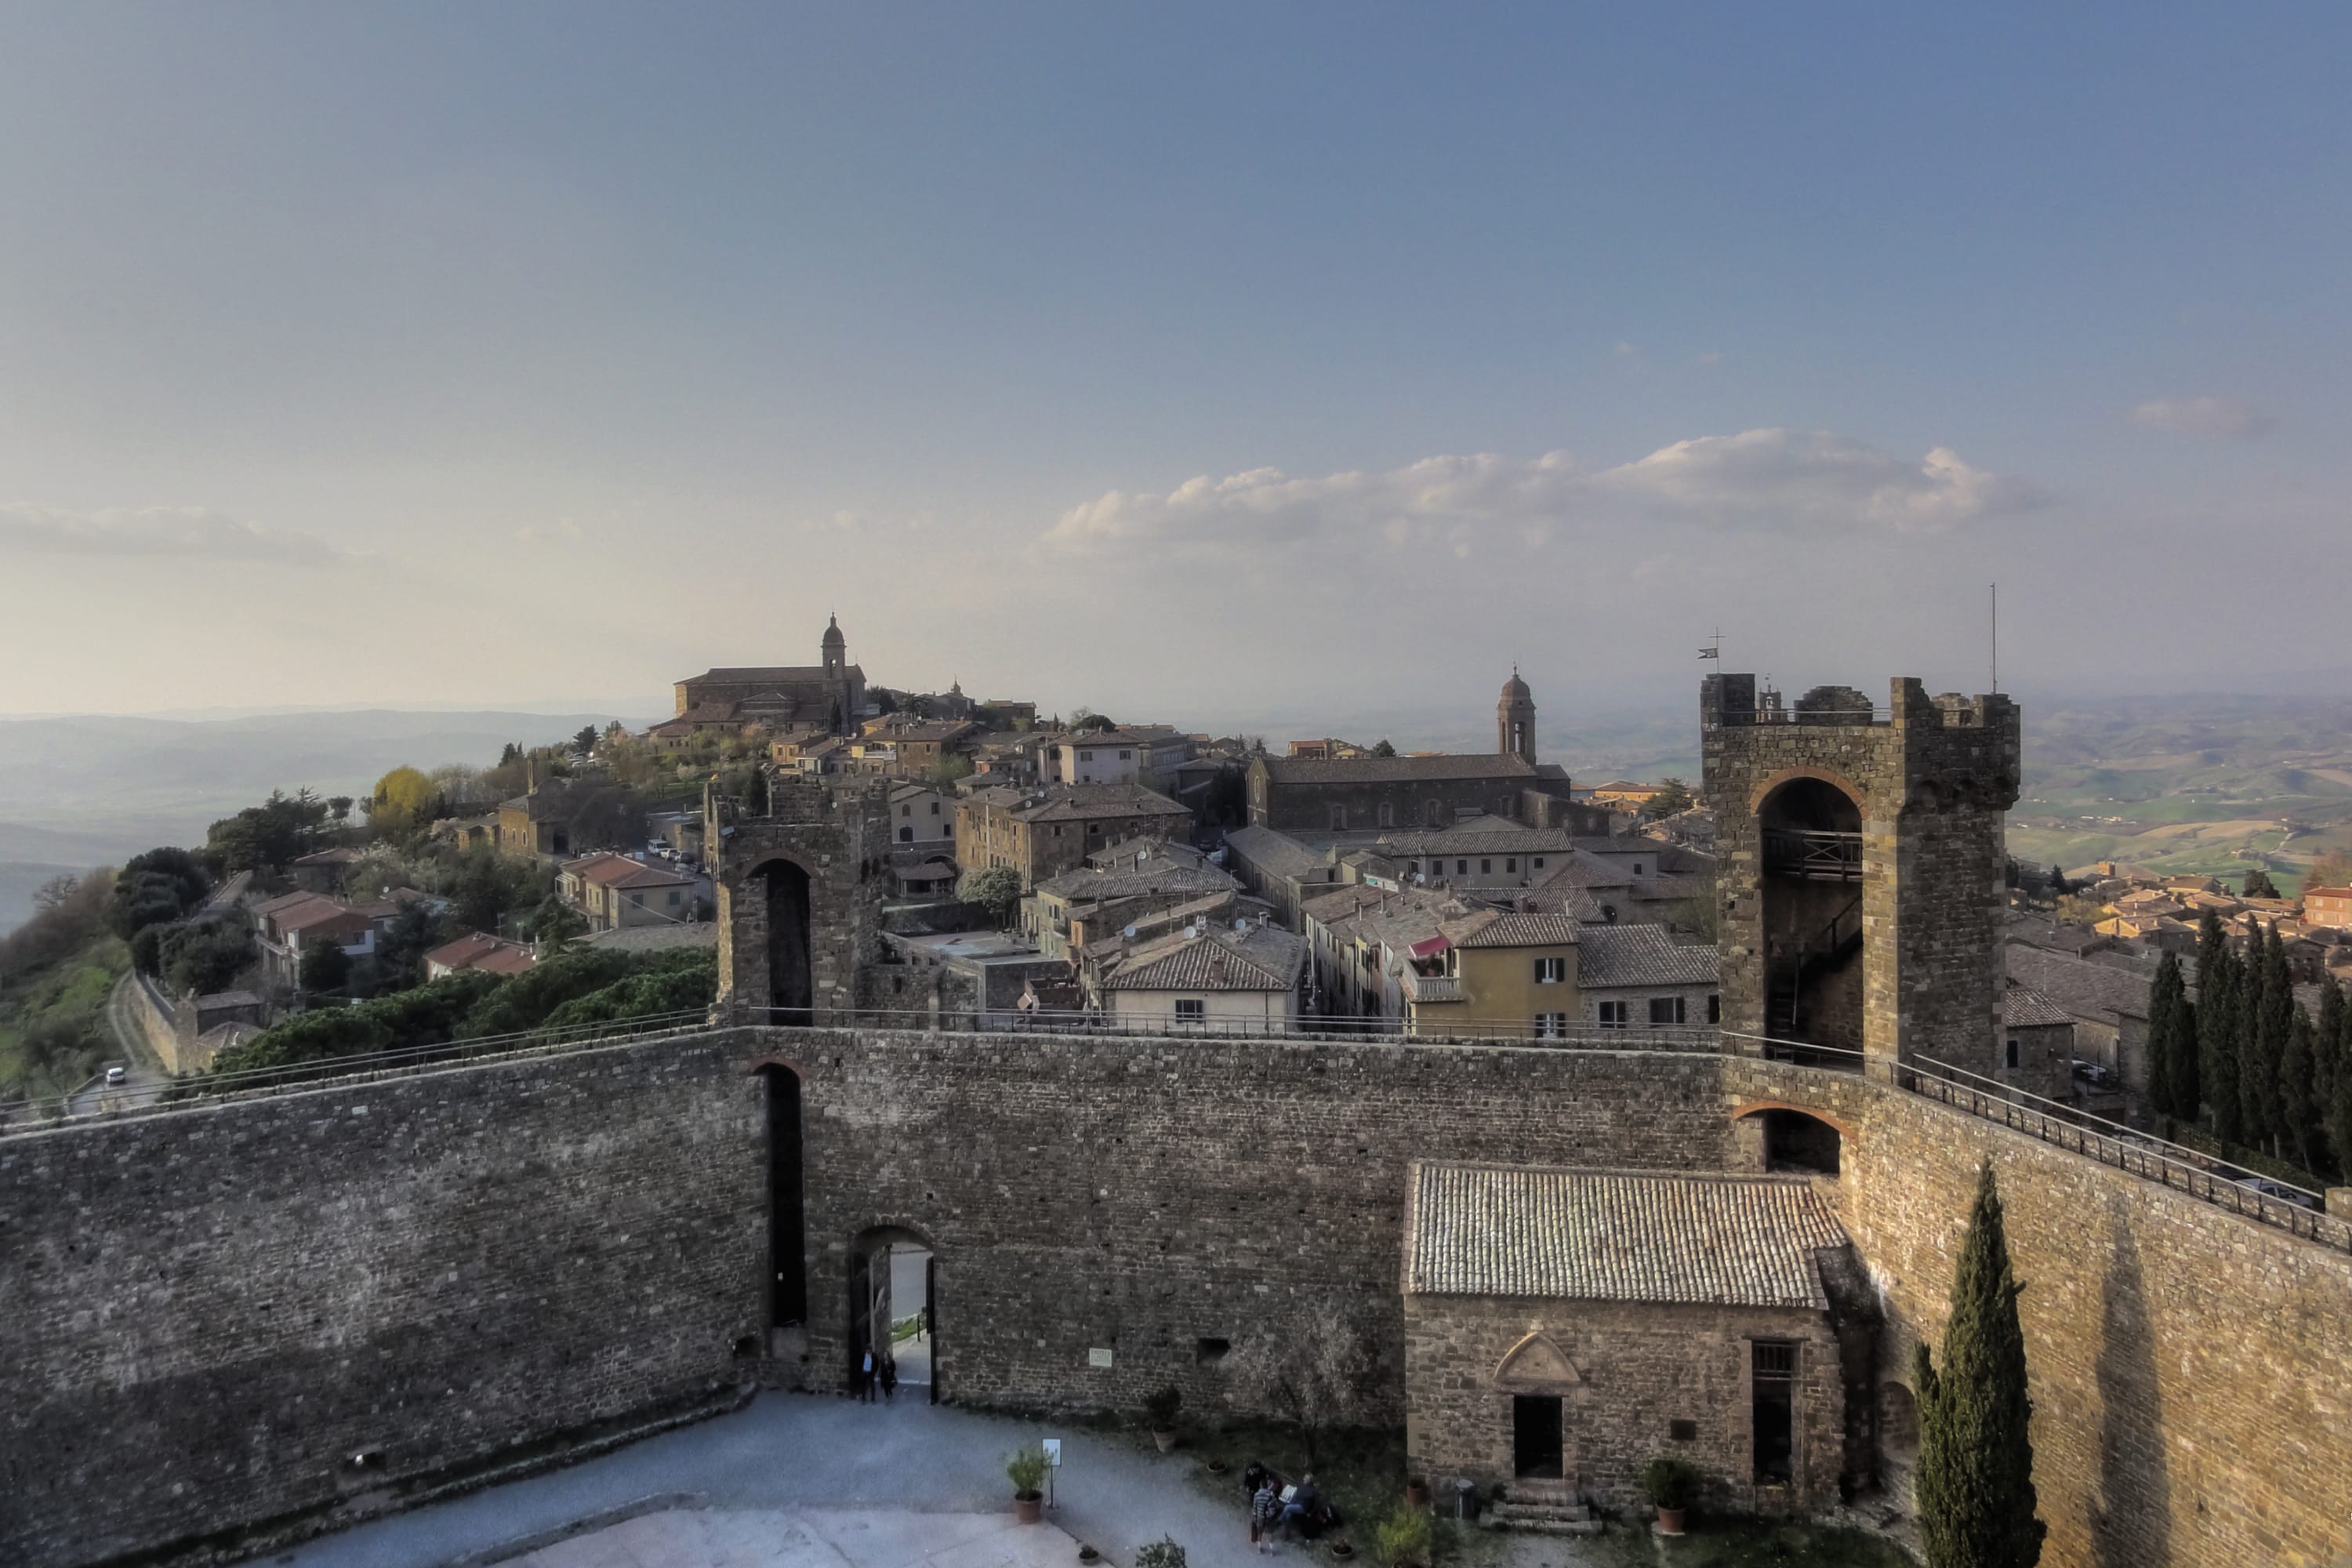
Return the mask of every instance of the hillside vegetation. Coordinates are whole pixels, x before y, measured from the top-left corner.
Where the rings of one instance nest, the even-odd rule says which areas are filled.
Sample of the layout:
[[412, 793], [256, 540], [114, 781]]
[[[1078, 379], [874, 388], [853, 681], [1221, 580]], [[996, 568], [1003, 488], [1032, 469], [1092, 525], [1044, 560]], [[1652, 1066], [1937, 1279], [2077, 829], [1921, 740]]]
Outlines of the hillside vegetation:
[[0, 1098], [59, 1096], [87, 1081], [115, 1051], [104, 1012], [115, 983], [130, 970], [130, 948], [104, 923], [114, 877], [100, 870], [79, 879], [68, 876], [51, 879], [37, 894], [35, 916], [0, 940]]

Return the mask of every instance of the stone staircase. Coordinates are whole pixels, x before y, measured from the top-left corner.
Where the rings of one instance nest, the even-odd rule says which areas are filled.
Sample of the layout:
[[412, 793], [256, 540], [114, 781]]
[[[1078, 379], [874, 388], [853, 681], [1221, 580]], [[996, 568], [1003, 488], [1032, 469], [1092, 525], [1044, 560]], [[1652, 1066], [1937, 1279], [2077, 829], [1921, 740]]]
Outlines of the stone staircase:
[[1488, 1503], [1481, 1521], [1488, 1528], [1566, 1535], [1589, 1535], [1601, 1533], [1603, 1523], [1593, 1517], [1590, 1506], [1576, 1498], [1567, 1482], [1518, 1480], [1508, 1485], [1504, 1500]]

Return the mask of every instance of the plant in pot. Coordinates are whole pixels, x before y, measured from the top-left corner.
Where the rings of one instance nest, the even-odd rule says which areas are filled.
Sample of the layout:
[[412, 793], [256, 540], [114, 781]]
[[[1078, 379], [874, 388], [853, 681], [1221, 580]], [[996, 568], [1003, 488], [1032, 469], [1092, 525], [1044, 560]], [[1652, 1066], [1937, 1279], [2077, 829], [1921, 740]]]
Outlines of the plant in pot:
[[1377, 1554], [1382, 1568], [1429, 1568], [1433, 1530], [1428, 1514], [1423, 1510], [1403, 1505], [1376, 1528]]
[[1405, 1501], [1407, 1506], [1417, 1509], [1429, 1507], [1430, 1499], [1428, 1484], [1424, 1478], [1415, 1476], [1408, 1478], [1405, 1486]]
[[1166, 1453], [1172, 1449], [1176, 1440], [1175, 1423], [1183, 1400], [1181, 1391], [1172, 1384], [1164, 1386], [1148, 1395], [1144, 1403], [1148, 1424], [1155, 1443], [1160, 1452]]
[[1046, 1458], [1042, 1445], [1032, 1443], [1016, 1449], [1007, 1461], [1006, 1473], [1013, 1487], [1016, 1521], [1024, 1524], [1038, 1523], [1042, 1517], [1043, 1489], [1047, 1468]]
[[1134, 1568], [1186, 1568], [1187, 1560], [1185, 1549], [1170, 1537], [1164, 1535], [1159, 1542], [1149, 1543], [1138, 1549], [1133, 1559]]
[[1685, 1533], [1685, 1512], [1696, 1499], [1701, 1479], [1697, 1469], [1688, 1461], [1676, 1456], [1663, 1455], [1653, 1458], [1643, 1468], [1641, 1477], [1642, 1491], [1656, 1509], [1659, 1533], [1674, 1537]]

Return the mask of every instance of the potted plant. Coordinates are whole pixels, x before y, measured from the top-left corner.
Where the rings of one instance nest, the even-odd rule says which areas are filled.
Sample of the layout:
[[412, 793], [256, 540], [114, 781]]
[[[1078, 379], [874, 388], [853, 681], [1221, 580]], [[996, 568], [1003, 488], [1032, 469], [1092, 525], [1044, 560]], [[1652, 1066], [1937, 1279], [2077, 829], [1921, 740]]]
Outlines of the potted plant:
[[1408, 1505], [1401, 1507], [1376, 1529], [1378, 1553], [1382, 1568], [1429, 1568], [1433, 1531], [1430, 1518], [1424, 1510]]
[[1405, 1501], [1407, 1506], [1415, 1509], [1424, 1509], [1429, 1506], [1430, 1495], [1426, 1479], [1415, 1476], [1408, 1478], [1405, 1486]]
[[1006, 1473], [1013, 1487], [1016, 1521], [1023, 1524], [1035, 1524], [1042, 1519], [1043, 1487], [1048, 1467], [1042, 1445], [1032, 1443], [1016, 1449], [1007, 1461]]
[[1330, 1555], [1335, 1559], [1345, 1562], [1350, 1560], [1354, 1553], [1354, 1549], [1349, 1541], [1342, 1537], [1332, 1540], [1329, 1548]]
[[1182, 1403], [1182, 1395], [1178, 1388], [1171, 1384], [1161, 1387], [1146, 1397], [1144, 1404], [1149, 1427], [1160, 1451], [1165, 1453], [1171, 1450], [1176, 1439], [1175, 1422]]
[[1186, 1568], [1186, 1551], [1170, 1537], [1164, 1536], [1158, 1542], [1149, 1543], [1138, 1549], [1133, 1558], [1133, 1568]]
[[1702, 1480], [1696, 1468], [1688, 1461], [1677, 1456], [1663, 1455], [1653, 1458], [1644, 1467], [1641, 1476], [1642, 1491], [1657, 1510], [1657, 1530], [1663, 1535], [1680, 1536], [1685, 1532], [1684, 1513], [1696, 1500]]

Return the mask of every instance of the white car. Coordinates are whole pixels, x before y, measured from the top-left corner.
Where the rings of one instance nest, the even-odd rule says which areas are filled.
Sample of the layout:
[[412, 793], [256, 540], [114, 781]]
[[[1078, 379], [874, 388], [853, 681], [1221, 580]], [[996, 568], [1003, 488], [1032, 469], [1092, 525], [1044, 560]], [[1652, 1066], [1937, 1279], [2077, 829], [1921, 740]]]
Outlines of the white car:
[[105, 1070], [104, 1080], [110, 1086], [121, 1085], [126, 1081], [127, 1074], [125, 1068], [119, 1065], [110, 1067]]

